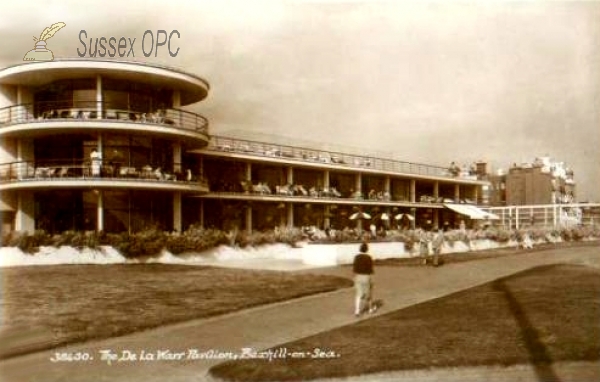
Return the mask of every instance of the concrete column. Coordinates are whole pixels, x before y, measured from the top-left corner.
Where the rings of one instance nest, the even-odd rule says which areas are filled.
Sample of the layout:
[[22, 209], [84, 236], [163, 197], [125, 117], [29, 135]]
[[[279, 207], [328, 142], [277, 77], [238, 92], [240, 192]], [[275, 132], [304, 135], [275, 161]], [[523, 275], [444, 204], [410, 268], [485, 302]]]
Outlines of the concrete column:
[[294, 214], [293, 203], [287, 203], [287, 207], [286, 205], [287, 211], [287, 225], [290, 229], [291, 228], [294, 226]]
[[[172, 107], [175, 109], [180, 109], [181, 107], [181, 99], [180, 92], [179, 90], [175, 90], [173, 91], [172, 100]], [[183, 126], [183, 113], [182, 113], [178, 110], [176, 113], [178, 121], [178, 126]]]
[[[99, 190], [98, 192], [97, 205], [97, 231], [99, 232], [104, 230], [104, 203], [103, 192]], [[129, 232], [131, 229], [131, 227], [128, 227]]]
[[30, 88], [19, 85], [17, 88], [17, 104], [16, 113], [14, 117], [19, 121], [23, 121], [33, 119], [33, 95]]
[[203, 228], [205, 227], [204, 216], [204, 212], [205, 208], [204, 201], [203, 199], [200, 200], [199, 219], [199, 223], [201, 228]]
[[384, 196], [388, 195], [389, 196], [389, 200], [391, 200], [391, 180], [390, 176], [386, 176], [384, 179]]
[[328, 189], [330, 186], [330, 174], [329, 170], [324, 170], [323, 185], [324, 190], [326, 188]]
[[410, 201], [411, 203], [415, 203], [416, 201], [416, 180], [412, 179], [410, 181]]
[[182, 232], [182, 196], [181, 192], [175, 192], [173, 195], [173, 227], [174, 231], [178, 232]]
[[102, 133], [98, 133], [98, 144], [97, 149], [101, 156], [101, 160], [102, 159], [103, 153], [103, 137]]
[[435, 202], [437, 203], [439, 196], [439, 182], [437, 181], [434, 182], [433, 197], [435, 198]]
[[99, 74], [96, 78], [96, 91], [97, 111], [97, 119], [102, 119], [103, 106], [102, 101], [103, 103], [102, 86], [102, 79], [100, 75]]
[[35, 230], [35, 224], [34, 215], [35, 211], [34, 196], [31, 191], [24, 190], [19, 192], [17, 198], [17, 209], [15, 217], [15, 231], [26, 232], [30, 234], [33, 234]]
[[17, 155], [16, 162], [27, 162], [25, 163], [21, 163], [17, 168], [17, 173], [18, 179], [22, 179], [34, 175], [34, 146], [33, 139], [25, 138], [18, 138], [17, 141]]
[[251, 206], [247, 206], [246, 209], [246, 217], [245, 215], [246, 221], [246, 229], [247, 233], [251, 233], [252, 231], [252, 208]]
[[455, 186], [454, 195], [454, 199], [455, 203], [459, 203], [460, 199], [460, 185], [456, 184]]
[[250, 163], [246, 163], [246, 180], [248, 181], [252, 181], [252, 164]]
[[[357, 173], [356, 175], [355, 182], [355, 191], [356, 193], [360, 193], [362, 196], [362, 175], [361, 173]], [[363, 196], [364, 198], [364, 195]]]
[[438, 230], [440, 228], [439, 223], [439, 211], [438, 209], [434, 209], [433, 212], [433, 228], [434, 230]]
[[11, 116], [11, 120], [18, 122], [23, 119], [24, 115], [24, 108], [22, 105], [23, 101], [22, 100], [22, 86], [18, 84], [17, 89], [17, 106], [13, 108], [14, 115]]
[[[473, 197], [474, 197], [475, 204], [480, 204], [479, 201], [479, 190], [480, 186], [474, 186], [474, 193]], [[483, 204], [482, 202], [481, 204]]]
[[287, 166], [286, 178], [287, 176], [287, 182], [288, 184], [292, 184], [294, 183], [293, 172], [293, 167], [289, 166], [288, 168]]
[[385, 208], [385, 212], [388, 216], [388, 219], [386, 223], [384, 223], [387, 229], [391, 228], [394, 224], [393, 222], [395, 222], [395, 218], [392, 213], [392, 207], [388, 206], [386, 207]]
[[174, 142], [173, 145], [173, 171], [176, 173], [181, 173], [182, 171], [182, 146], [180, 142]]
[[329, 228], [330, 226], [330, 207], [329, 205], [325, 205], [324, 208], [324, 229]]
[[205, 156], [201, 155], [198, 157], [199, 175], [203, 176], [204, 172], [204, 157]]
[[181, 106], [181, 102], [180, 91], [177, 89], [173, 91], [172, 98], [172, 107], [175, 108], [180, 108]]

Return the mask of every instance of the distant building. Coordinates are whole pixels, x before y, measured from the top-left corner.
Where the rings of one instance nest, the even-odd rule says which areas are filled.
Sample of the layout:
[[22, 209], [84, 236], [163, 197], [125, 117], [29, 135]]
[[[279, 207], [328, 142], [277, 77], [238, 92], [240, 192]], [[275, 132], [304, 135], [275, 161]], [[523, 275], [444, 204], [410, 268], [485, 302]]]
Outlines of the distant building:
[[549, 157], [538, 157], [533, 163], [513, 164], [506, 174], [490, 175], [487, 179], [490, 183], [489, 197], [490, 205], [495, 206], [509, 206], [571, 203], [575, 201], [575, 183], [573, 177], [573, 171], [565, 167], [564, 162], [552, 162]]

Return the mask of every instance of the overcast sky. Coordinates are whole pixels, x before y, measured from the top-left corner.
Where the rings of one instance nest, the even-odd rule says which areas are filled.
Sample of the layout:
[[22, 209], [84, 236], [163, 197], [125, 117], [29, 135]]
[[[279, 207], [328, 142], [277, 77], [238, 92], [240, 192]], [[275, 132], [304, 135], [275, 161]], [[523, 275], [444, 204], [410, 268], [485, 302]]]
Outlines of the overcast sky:
[[[44, 1], [3, 2], [0, 6], [0, 30], [3, 36], [0, 52], [0, 67], [21, 63], [24, 54], [34, 46], [32, 36], [38, 36], [44, 28], [60, 20], [68, 24], [47, 42], [56, 57], [77, 57], [80, 30], [86, 30], [88, 37], [135, 37], [135, 59], [177, 67], [205, 78], [212, 85], [208, 99], [192, 108], [210, 118], [212, 135], [233, 133], [260, 138], [271, 136], [288, 137], [291, 144], [310, 141], [392, 154], [400, 160], [446, 165], [451, 161], [468, 164], [476, 160], [488, 161], [494, 170], [548, 155], [574, 169], [579, 200], [600, 201], [600, 2], [487, 2], [260, 1]], [[181, 37], [173, 40], [173, 47], [181, 48], [176, 58], [170, 57], [164, 47], [156, 57], [144, 58], [141, 46], [142, 36], [147, 29], [179, 30]]]

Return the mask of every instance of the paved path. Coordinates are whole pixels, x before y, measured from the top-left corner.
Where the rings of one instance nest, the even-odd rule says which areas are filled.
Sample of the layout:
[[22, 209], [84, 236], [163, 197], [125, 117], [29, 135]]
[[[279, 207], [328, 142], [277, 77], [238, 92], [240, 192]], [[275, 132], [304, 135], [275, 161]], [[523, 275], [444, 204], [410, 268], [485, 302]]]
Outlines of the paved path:
[[[101, 350], [108, 350], [114, 355], [127, 351], [137, 355], [165, 350], [174, 354], [194, 349], [201, 353], [208, 351], [239, 353], [241, 348], [262, 349], [356, 322], [352, 312], [353, 289], [339, 291], [251, 309], [236, 313], [163, 327], [131, 335], [62, 348], [63, 352], [84, 352], [94, 358], [87, 362], [50, 362], [55, 351], [44, 351], [0, 361], [0, 381], [48, 381], [208, 381], [207, 370], [221, 361], [215, 359], [140, 361], [108, 363], [100, 360]], [[600, 253], [598, 245], [584, 247], [556, 249], [468, 262], [449, 264], [439, 268], [423, 267], [378, 267], [376, 278], [376, 296], [386, 301], [379, 314], [399, 309], [468, 288], [536, 266], [557, 263], [575, 263], [600, 267]], [[473, 368], [422, 370], [356, 378], [356, 381], [379, 380], [397, 381], [402, 380], [464, 380], [478, 381], [483, 379], [500, 381], [504, 372], [515, 377], [508, 380], [537, 381], [530, 365], [505, 368]], [[591, 370], [599, 370], [598, 364], [577, 363], [552, 364], [555, 374], [567, 376], [564, 381], [581, 380], [573, 375], [589, 380]], [[350, 276], [350, 267], [336, 267], [313, 272]]]

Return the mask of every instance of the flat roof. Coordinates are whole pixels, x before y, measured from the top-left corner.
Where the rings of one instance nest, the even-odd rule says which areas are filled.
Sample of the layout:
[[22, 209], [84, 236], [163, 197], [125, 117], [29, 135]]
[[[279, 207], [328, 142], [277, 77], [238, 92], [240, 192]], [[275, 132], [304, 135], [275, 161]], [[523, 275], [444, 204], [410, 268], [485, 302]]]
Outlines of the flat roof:
[[97, 75], [113, 79], [135, 82], [141, 82], [159, 87], [165, 87], [180, 91], [182, 106], [198, 102], [207, 97], [210, 86], [208, 82], [202, 78], [177, 69], [144, 62], [109, 60], [95, 60], [71, 58], [67, 59], [57, 59], [53, 61], [26, 62], [14, 65], [0, 70], [0, 84], [32, 86], [41, 86], [59, 80], [95, 77]]

